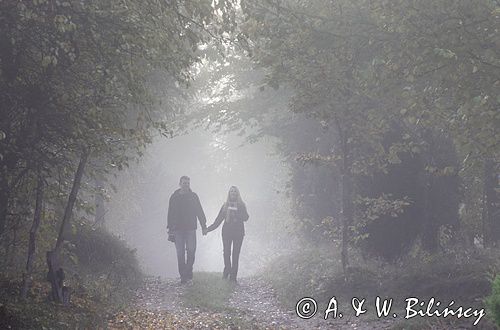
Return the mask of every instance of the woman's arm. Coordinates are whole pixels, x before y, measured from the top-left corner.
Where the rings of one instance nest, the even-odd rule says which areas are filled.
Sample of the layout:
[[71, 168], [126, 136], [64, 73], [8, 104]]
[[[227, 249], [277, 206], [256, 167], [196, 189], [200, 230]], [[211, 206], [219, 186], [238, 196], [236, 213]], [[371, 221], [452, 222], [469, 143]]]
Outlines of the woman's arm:
[[223, 203], [218, 215], [215, 220], [214, 223], [207, 227], [207, 232], [209, 232], [216, 229], [222, 222], [225, 218], [226, 214], [226, 212], [224, 212], [225, 208]]
[[242, 204], [241, 207], [241, 219], [242, 221], [246, 221], [250, 218], [249, 217], [245, 204]]

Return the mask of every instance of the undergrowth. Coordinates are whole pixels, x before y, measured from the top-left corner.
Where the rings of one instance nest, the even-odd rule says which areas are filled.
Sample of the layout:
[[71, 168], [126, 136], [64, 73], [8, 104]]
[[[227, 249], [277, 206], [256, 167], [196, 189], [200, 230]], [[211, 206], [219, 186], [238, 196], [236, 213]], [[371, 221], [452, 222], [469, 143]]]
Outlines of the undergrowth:
[[62, 265], [65, 272], [65, 285], [71, 288], [71, 302], [66, 306], [49, 301], [50, 283], [46, 280], [47, 266], [40, 260], [45, 251], [38, 249], [37, 254], [38, 260], [32, 276], [32, 284], [26, 300], [20, 298], [22, 279], [23, 263], [18, 264], [17, 271], [0, 272], [0, 329], [30, 329], [105, 328], [109, 316], [129, 304], [135, 290], [140, 284], [142, 280], [142, 274], [137, 260], [134, 251], [130, 250], [122, 240], [102, 229], [94, 229], [87, 225], [79, 225], [65, 244], [62, 259]]
[[488, 309], [492, 318], [497, 326], [498, 327], [500, 327], [500, 276], [497, 275], [494, 280], [493, 282], [491, 295], [487, 297], [486, 302]]
[[[353, 297], [366, 298], [366, 304], [373, 306], [376, 297], [391, 298], [403, 309], [406, 297], [416, 297], [427, 301], [432, 297], [446, 304], [453, 300], [456, 304], [476, 308], [484, 308], [484, 298], [490, 293], [492, 277], [500, 270], [500, 252], [495, 250], [480, 250], [443, 253], [431, 256], [413, 255], [392, 264], [371, 259], [364, 259], [354, 251], [350, 251], [351, 263], [344, 274], [340, 261], [340, 252], [331, 248], [316, 248], [312, 247], [275, 259], [262, 274], [273, 286], [279, 299], [287, 309], [295, 309], [296, 303], [304, 297], [313, 297], [324, 310], [334, 295], [339, 303], [339, 309], [346, 308], [352, 310], [350, 303]], [[480, 323], [487, 328], [492, 326], [491, 321], [483, 318]], [[432, 322], [443, 322], [435, 318], [428, 318]], [[405, 321], [406, 326], [410, 326], [411, 322]], [[456, 321], [448, 318], [447, 323]]]

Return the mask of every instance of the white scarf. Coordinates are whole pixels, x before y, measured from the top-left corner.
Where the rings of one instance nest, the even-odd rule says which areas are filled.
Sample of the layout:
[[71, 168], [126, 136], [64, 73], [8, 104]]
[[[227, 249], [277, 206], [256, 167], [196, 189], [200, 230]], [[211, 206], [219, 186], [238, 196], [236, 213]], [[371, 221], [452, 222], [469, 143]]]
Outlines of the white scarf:
[[230, 223], [234, 223], [238, 221], [240, 219], [237, 219], [236, 214], [238, 210], [238, 203], [236, 202], [227, 202], [226, 205], [226, 213], [225, 222]]

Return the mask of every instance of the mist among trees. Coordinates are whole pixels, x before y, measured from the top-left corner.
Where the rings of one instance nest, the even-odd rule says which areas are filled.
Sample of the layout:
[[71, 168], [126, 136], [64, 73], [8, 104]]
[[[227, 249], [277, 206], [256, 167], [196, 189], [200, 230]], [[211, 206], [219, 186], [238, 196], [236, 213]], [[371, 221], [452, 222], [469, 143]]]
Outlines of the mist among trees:
[[[103, 1], [4, 0], [0, 2], [0, 319], [1, 328], [252, 328], [261, 329], [346, 328], [492, 328], [500, 325], [500, 213], [500, 2], [493, 0], [447, 0], [425, 1], [381, 0], [331, 0]], [[198, 229], [193, 280], [187, 285], [180, 284], [175, 245], [167, 240], [167, 214], [169, 199], [184, 174], [191, 178], [191, 189], [198, 195], [209, 224], [213, 223], [232, 186], [238, 187], [249, 214], [240, 256], [238, 284], [221, 279], [224, 266], [220, 228], [204, 236]], [[444, 307], [433, 307], [434, 314], [406, 317], [410, 297], [439, 300]], [[298, 300], [313, 296], [320, 309], [311, 319], [300, 318]], [[395, 299], [391, 316], [376, 318], [374, 297]], [[443, 318], [440, 314], [450, 301], [476, 312], [468, 316]], [[352, 297], [366, 298], [367, 315], [354, 316]], [[335, 298], [346, 317], [325, 317]]]

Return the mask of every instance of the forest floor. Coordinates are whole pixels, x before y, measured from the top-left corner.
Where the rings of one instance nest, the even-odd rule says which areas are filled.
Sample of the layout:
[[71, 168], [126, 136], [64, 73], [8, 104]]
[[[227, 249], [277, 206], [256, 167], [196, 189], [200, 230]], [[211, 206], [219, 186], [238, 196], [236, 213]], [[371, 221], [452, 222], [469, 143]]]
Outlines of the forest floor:
[[[485, 319], [476, 327], [472, 326], [471, 320], [462, 320], [427, 318], [407, 320], [402, 317], [377, 318], [373, 313], [373, 307], [365, 314], [355, 317], [349, 301], [339, 298], [338, 313], [345, 312], [345, 317], [322, 319], [329, 303], [319, 302], [317, 312], [312, 318], [306, 320], [298, 317], [295, 311], [295, 301], [288, 302], [278, 299], [278, 294], [267, 281], [260, 277], [248, 277], [240, 278], [237, 284], [221, 279], [221, 273], [194, 273], [194, 282], [181, 285], [179, 279], [162, 279], [154, 277], [146, 277], [139, 288], [126, 297], [121, 298], [119, 304], [109, 301], [96, 300], [89, 292], [79, 293], [77, 289], [69, 307], [46, 301], [49, 289], [46, 282], [35, 281], [29, 301], [21, 301], [19, 297], [19, 282], [4, 280], [0, 281], [0, 329], [232, 329], [357, 329], [361, 330], [376, 329], [406, 330], [429, 329], [495, 329], [490, 321]], [[403, 315], [401, 310], [393, 309], [399, 315]]]
[[[349, 317], [324, 320], [321, 309], [314, 317], [306, 320], [299, 318], [293, 310], [287, 310], [280, 305], [273, 290], [265, 281], [256, 277], [239, 279], [238, 284], [232, 284], [212, 275], [196, 274], [193, 283], [180, 285], [179, 280], [171, 279], [161, 280], [157, 278], [147, 278], [142, 286], [137, 292], [137, 297], [133, 307], [114, 316], [109, 323], [109, 328], [113, 329], [136, 328], [198, 329], [344, 329], [389, 329], [394, 328], [395, 321], [391, 319], [381, 319], [366, 317]], [[216, 303], [217, 297], [224, 289], [229, 289], [227, 301], [220, 304]], [[216, 293], [210, 291], [209, 284], [214, 285]], [[208, 295], [207, 300], [202, 295]], [[197, 275], [203, 279], [198, 280]]]

